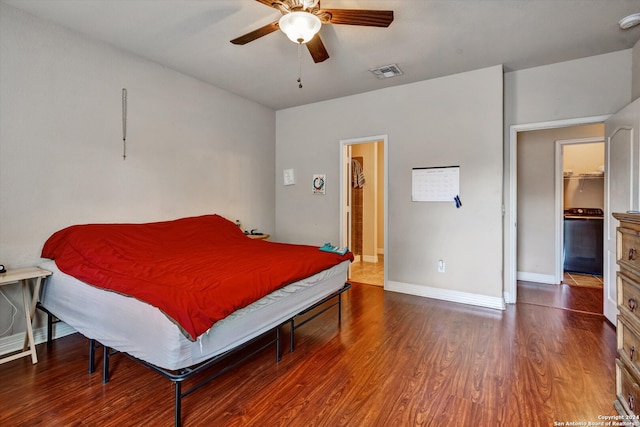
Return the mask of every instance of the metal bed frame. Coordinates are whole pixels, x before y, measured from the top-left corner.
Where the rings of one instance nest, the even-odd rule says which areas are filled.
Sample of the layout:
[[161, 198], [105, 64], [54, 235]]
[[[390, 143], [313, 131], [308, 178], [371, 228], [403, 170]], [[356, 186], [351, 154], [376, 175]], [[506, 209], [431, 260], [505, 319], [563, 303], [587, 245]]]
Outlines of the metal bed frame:
[[[295, 330], [337, 305], [338, 309], [338, 324], [341, 324], [342, 294], [351, 288], [351, 284], [347, 282], [343, 287], [305, 309], [267, 332], [223, 353], [217, 355], [196, 365], [177, 370], [170, 370], [159, 367], [143, 360], [124, 353], [130, 358], [167, 378], [175, 384], [174, 427], [181, 427], [182, 399], [211, 381], [219, 377], [268, 347], [275, 342], [276, 348], [276, 364], [281, 358], [281, 327], [287, 323], [290, 323], [290, 352], [295, 351]], [[189, 378], [206, 370], [229, 356], [238, 352], [261, 340], [269, 333], [275, 331], [275, 336], [266, 343], [261, 343], [259, 347], [246, 354], [242, 355], [240, 359], [218, 370], [189, 388], [183, 390], [182, 383]], [[89, 338], [89, 374], [95, 373], [95, 349], [103, 346], [103, 383], [107, 383], [109, 379], [109, 358], [121, 352], [99, 344], [95, 339]], [[55, 316], [38, 302], [37, 307], [47, 314], [47, 343], [52, 343], [52, 327]], [[297, 318], [313, 311], [335, 299], [332, 303], [315, 312], [309, 317], [296, 323]]]

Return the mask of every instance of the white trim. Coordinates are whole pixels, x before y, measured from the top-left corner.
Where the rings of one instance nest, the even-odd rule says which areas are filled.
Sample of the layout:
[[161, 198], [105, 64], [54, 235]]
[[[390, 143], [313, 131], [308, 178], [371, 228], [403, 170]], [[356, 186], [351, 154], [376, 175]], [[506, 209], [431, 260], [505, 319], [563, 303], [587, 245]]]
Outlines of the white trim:
[[[597, 143], [605, 143], [604, 134], [602, 137], [598, 137], [558, 140], [555, 141], [555, 254], [554, 261], [555, 283], [561, 283], [563, 278], [564, 270], [564, 259], [563, 255], [564, 251], [564, 194], [563, 147], [566, 145], [571, 145]], [[604, 203], [604, 193], [603, 195], [603, 205]]]
[[507, 265], [508, 283], [504, 284], [503, 289], [506, 303], [517, 303], [517, 280], [516, 276], [517, 262], [517, 133], [523, 128], [516, 126], [510, 126], [509, 175], [509, 217], [510, 223], [506, 223], [505, 232], [507, 234], [509, 242], [509, 252], [507, 256]]
[[[24, 331], [10, 336], [0, 338], [0, 355], [8, 354], [22, 349], [24, 343], [25, 335]], [[62, 322], [58, 322], [53, 325], [53, 339], [60, 338], [77, 332], [72, 327]], [[34, 340], [36, 345], [47, 341], [47, 328], [45, 327], [34, 329]]]
[[503, 291], [503, 297], [504, 301], [508, 303], [510, 301], [512, 301], [512, 297], [509, 292], [505, 291], [504, 293]]
[[505, 302], [503, 298], [495, 297], [444, 289], [392, 281], [386, 282], [385, 290], [446, 301], [495, 309], [501, 310], [505, 310]]
[[[383, 253], [387, 253], [388, 237], [388, 197], [389, 191], [388, 187], [389, 177], [389, 138], [387, 134], [349, 139], [339, 140], [340, 154], [340, 222], [339, 229], [340, 237], [344, 242], [345, 238], [345, 202], [346, 198], [345, 191], [347, 177], [345, 175], [346, 147], [356, 144], [369, 143], [383, 141], [383, 164], [384, 182], [383, 186], [384, 196], [383, 202], [384, 216], [383, 220], [384, 236]], [[384, 282], [383, 286], [386, 290], [388, 271], [388, 257], [384, 257], [383, 267], [384, 271]]]
[[[374, 192], [373, 190], [374, 198], [373, 202], [374, 210], [373, 208], [374, 217], [373, 224], [375, 225], [374, 229], [374, 233], [373, 246], [377, 249], [379, 240], [378, 239], [378, 220], [379, 222], [378, 213], [378, 200], [379, 196], [378, 181], [379, 172], [378, 167], [378, 146], [376, 141], [374, 147], [375, 147], [373, 155], [374, 159], [374, 169], [373, 182]], [[378, 261], [377, 252], [376, 254], [364, 256], [363, 259], [366, 262], [372, 262], [377, 263]], [[383, 178], [387, 178], [384, 175]], [[386, 206], [384, 209], [386, 210]]]
[[563, 280], [557, 281], [555, 275], [524, 272], [517, 272], [517, 280], [522, 281], [541, 283], [548, 284], [559, 284]]
[[[610, 163], [610, 152], [611, 142], [618, 132], [624, 130], [629, 131], [631, 135], [629, 140], [633, 142], [630, 145], [629, 168], [629, 173], [630, 177], [634, 177], [634, 128], [631, 126], [617, 126], [607, 139], [607, 162], [605, 172], [608, 174], [611, 169]], [[629, 196], [630, 204], [628, 210], [635, 210], [637, 205], [633, 205], [636, 200], [633, 193], [633, 185], [630, 185], [629, 190]], [[612, 213], [610, 207], [609, 200], [607, 200], [607, 208], [605, 214], [609, 215]], [[610, 194], [610, 181], [607, 179], [607, 193]], [[608, 237], [613, 238], [609, 232]]]
[[[555, 226], [554, 241], [554, 282], [559, 283], [564, 272], [564, 259], [563, 255], [564, 245], [564, 222], [563, 218], [564, 210], [564, 185], [563, 142], [560, 140], [555, 140], [555, 177], [554, 181], [555, 189], [555, 205], [554, 222]], [[518, 272], [518, 280], [527, 280], [520, 278], [520, 272]]]
[[362, 257], [362, 261], [365, 262], [374, 263], [378, 263], [379, 261], [378, 256], [376, 255], [363, 255]]
[[[628, 118], [624, 120], [624, 114], [617, 113], [610, 122], [605, 124], [605, 180], [604, 237], [603, 241], [604, 251], [603, 258], [604, 262], [603, 271], [604, 288], [603, 293], [603, 313], [609, 322], [616, 325], [616, 318], [619, 313], [617, 300], [618, 296], [617, 281], [617, 275], [619, 267], [616, 261], [617, 241], [616, 229], [620, 222], [612, 216], [613, 210], [611, 204], [612, 200], [611, 191], [612, 182], [611, 175], [613, 168], [611, 164], [611, 157], [612, 142], [619, 131], [624, 130], [630, 132], [629, 147], [629, 206], [625, 209], [632, 210], [638, 209], [638, 205], [634, 198], [634, 165], [636, 160], [635, 147], [635, 127], [626, 125], [616, 126], [608, 135], [606, 130], [619, 121], [628, 122]], [[637, 112], [633, 120], [637, 120]]]
[[515, 125], [510, 125], [509, 152], [509, 215], [510, 223], [506, 224], [505, 231], [509, 244], [510, 251], [505, 256], [505, 267], [507, 271], [507, 277], [508, 283], [505, 283], [503, 292], [507, 303], [516, 303], [517, 299], [517, 280], [516, 276], [517, 266], [517, 136], [518, 132], [545, 129], [565, 127], [598, 123], [603, 123], [610, 115], [588, 117]]

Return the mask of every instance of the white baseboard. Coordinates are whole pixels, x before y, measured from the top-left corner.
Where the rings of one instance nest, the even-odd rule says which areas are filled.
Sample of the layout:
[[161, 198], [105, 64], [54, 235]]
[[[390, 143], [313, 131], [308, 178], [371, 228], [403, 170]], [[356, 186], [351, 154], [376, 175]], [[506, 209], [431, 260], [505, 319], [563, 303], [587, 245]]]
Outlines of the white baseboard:
[[517, 272], [517, 280], [532, 282], [548, 284], [557, 284], [556, 281], [555, 276], [553, 275], [535, 273], [521, 272]]
[[392, 281], [387, 281], [385, 290], [441, 300], [501, 310], [505, 310], [506, 306], [503, 298], [497, 297], [491, 297], [482, 295], [431, 287]]
[[[0, 338], [0, 355], [8, 354], [22, 349], [25, 337], [25, 332], [21, 332], [10, 336]], [[62, 322], [58, 322], [53, 325], [53, 339], [61, 338], [76, 332], [72, 327]], [[47, 341], [47, 328], [45, 327], [34, 329], [34, 340], [36, 345]]]

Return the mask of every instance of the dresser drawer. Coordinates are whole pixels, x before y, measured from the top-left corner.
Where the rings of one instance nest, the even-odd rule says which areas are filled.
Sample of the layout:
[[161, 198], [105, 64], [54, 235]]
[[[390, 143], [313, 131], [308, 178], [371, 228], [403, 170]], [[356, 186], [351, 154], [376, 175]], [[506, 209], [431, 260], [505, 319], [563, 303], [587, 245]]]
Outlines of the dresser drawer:
[[640, 231], [622, 226], [617, 228], [617, 261], [621, 268], [628, 268], [635, 272], [635, 274], [640, 274]]
[[[633, 326], [622, 316], [618, 316], [617, 323], [617, 346], [620, 357], [634, 374], [636, 377], [640, 378], [640, 332]], [[640, 401], [638, 403], [640, 406]]]
[[627, 413], [627, 414], [632, 415], [636, 413], [640, 407], [640, 387], [633, 376], [629, 372], [620, 359], [616, 359], [616, 394], [621, 405]]
[[628, 319], [640, 330], [640, 286], [634, 277], [630, 276], [623, 272], [617, 272], [617, 304], [621, 314]]

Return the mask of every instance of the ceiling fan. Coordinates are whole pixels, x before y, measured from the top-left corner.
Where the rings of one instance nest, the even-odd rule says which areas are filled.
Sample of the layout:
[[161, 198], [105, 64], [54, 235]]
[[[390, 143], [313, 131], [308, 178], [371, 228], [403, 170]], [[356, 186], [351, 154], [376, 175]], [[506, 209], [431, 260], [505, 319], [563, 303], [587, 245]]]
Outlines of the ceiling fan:
[[381, 10], [335, 9], [321, 9], [319, 0], [255, 0], [260, 3], [279, 10], [283, 15], [280, 19], [232, 40], [231, 43], [243, 45], [280, 29], [294, 42], [306, 45], [315, 63], [323, 62], [330, 57], [318, 33], [322, 24], [337, 24], [382, 27], [388, 27], [394, 19], [393, 11]]

